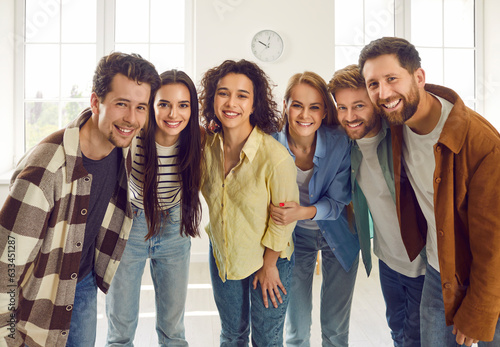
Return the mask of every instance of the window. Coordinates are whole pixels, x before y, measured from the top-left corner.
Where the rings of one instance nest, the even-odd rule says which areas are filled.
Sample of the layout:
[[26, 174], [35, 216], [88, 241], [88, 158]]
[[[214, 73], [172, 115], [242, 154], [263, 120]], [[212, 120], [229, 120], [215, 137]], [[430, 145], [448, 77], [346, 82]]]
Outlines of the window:
[[481, 105], [477, 104], [476, 85], [477, 66], [475, 62], [480, 60], [477, 55], [480, 51], [477, 46], [481, 43], [476, 39], [480, 37], [479, 26], [475, 27], [476, 17], [479, 12], [474, 7], [479, 5], [473, 0], [335, 0], [335, 36], [336, 52], [335, 69], [339, 69], [356, 62], [362, 47], [375, 39], [385, 36], [396, 36], [406, 38], [415, 45], [420, 54], [422, 62], [422, 67], [426, 73], [426, 82], [443, 85], [455, 90], [469, 107], [481, 111]]
[[92, 78], [97, 61], [103, 56], [113, 51], [132, 52], [139, 54], [152, 62], [160, 73], [165, 70], [175, 68], [191, 73], [191, 46], [190, 37], [192, 22], [191, 0], [28, 0], [16, 2], [16, 11], [23, 14], [24, 19], [20, 34], [25, 44], [19, 45], [17, 55], [25, 59], [17, 59], [17, 71], [19, 76], [16, 88], [18, 111], [24, 115], [23, 120], [24, 124], [18, 124], [18, 128], [24, 129], [24, 139], [18, 141], [16, 153], [18, 157], [49, 134], [64, 126], [76, 117], [81, 110], [88, 106], [92, 87]]

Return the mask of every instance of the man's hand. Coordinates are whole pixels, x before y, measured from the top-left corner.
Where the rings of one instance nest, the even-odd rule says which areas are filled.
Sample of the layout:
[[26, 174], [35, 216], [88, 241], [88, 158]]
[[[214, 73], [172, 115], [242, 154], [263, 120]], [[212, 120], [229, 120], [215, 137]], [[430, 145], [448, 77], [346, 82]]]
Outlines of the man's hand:
[[453, 328], [453, 334], [456, 335], [456, 342], [460, 345], [466, 344], [464, 345], [469, 346], [470, 346], [474, 343], [477, 343], [478, 341], [477, 339], [473, 339], [469, 337], [468, 337], [464, 334], [457, 328], [454, 325]]

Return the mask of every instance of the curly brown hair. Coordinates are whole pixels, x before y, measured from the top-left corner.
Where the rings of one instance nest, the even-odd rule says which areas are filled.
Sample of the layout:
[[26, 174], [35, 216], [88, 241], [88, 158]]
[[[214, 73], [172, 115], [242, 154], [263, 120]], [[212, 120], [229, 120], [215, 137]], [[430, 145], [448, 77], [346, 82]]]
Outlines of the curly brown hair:
[[[262, 69], [255, 63], [243, 59], [238, 61], [228, 60], [224, 61], [221, 65], [208, 70], [204, 75], [201, 81], [202, 91], [200, 95], [201, 111], [201, 115], [205, 129], [210, 135], [221, 130], [221, 123], [217, 118], [214, 111], [214, 98], [218, 83], [222, 78], [231, 73], [239, 74], [243, 74], [251, 80], [253, 85], [254, 101], [253, 107], [254, 111], [250, 116], [250, 122], [253, 126], [257, 125], [264, 133], [270, 134], [279, 131], [281, 126], [281, 116], [276, 103], [273, 99], [271, 84], [268, 77]], [[208, 126], [214, 121], [218, 126], [216, 129]]]

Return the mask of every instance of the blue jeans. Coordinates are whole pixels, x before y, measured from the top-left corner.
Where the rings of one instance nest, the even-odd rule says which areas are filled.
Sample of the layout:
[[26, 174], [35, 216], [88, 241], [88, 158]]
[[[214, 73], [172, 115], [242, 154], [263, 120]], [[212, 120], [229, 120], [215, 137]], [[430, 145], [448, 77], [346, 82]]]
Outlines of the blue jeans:
[[386, 305], [386, 316], [388, 324], [390, 328], [395, 347], [420, 347], [420, 305], [425, 275], [414, 278], [403, 275], [389, 268], [383, 261], [379, 260], [379, 272], [381, 287]]
[[[212, 246], [210, 244], [209, 257], [210, 272], [215, 302], [219, 312], [221, 323], [220, 346], [228, 347], [233, 346], [248, 346], [250, 329], [251, 328], [252, 345], [259, 347], [283, 346], [283, 329], [286, 311], [290, 295], [281, 294], [283, 302], [275, 309], [270, 302], [268, 309], [264, 307], [260, 283], [254, 291], [252, 284], [255, 273], [242, 280], [227, 280], [223, 282], [219, 276], [218, 269], [213, 256]], [[279, 258], [276, 264], [282, 284], [289, 294], [292, 267], [291, 261]]]
[[[422, 295], [420, 312], [421, 318], [421, 340], [422, 346], [458, 347], [459, 346], [456, 342], [456, 336], [452, 334], [453, 326], [446, 326], [445, 317], [444, 306], [440, 273], [429, 265], [427, 267]], [[500, 346], [500, 319], [497, 324], [493, 342], [487, 342], [480, 341], [478, 344], [479, 347], [496, 347]]]
[[90, 347], [95, 346], [97, 318], [97, 287], [93, 271], [87, 275], [79, 282], [77, 283], [73, 308], [72, 313], [68, 338], [66, 346], [69, 347]]
[[145, 242], [144, 238], [148, 231], [144, 210], [134, 209], [134, 220], [130, 235], [118, 269], [106, 298], [106, 310], [108, 322], [107, 346], [132, 346], [138, 322], [141, 281], [147, 258], [150, 258], [150, 268], [155, 291], [156, 315], [156, 328], [159, 346], [186, 346], [184, 323], [184, 314], [187, 292], [191, 241], [189, 237], [181, 236], [179, 232], [180, 220], [180, 205], [168, 210], [168, 216], [162, 219], [162, 232]]
[[289, 291], [290, 301], [287, 314], [286, 329], [286, 342], [288, 347], [295, 346], [310, 346], [310, 338], [312, 302], [312, 286], [317, 254], [320, 249], [322, 253], [322, 268], [323, 280], [321, 290], [321, 303], [320, 316], [323, 346], [348, 346], [349, 324], [353, 293], [359, 260], [355, 260], [349, 272], [345, 271], [337, 259], [319, 230], [312, 230], [296, 227], [294, 231], [295, 239], [295, 265], [293, 269], [292, 284]]

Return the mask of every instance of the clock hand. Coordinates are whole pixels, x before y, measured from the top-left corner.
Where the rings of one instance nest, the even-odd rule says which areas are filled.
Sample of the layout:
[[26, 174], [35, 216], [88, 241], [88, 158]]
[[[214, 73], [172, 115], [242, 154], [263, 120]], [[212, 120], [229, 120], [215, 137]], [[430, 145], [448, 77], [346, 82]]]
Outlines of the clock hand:
[[259, 40], [258, 42], [267, 47], [266, 48], [268, 47], [266, 44]]

